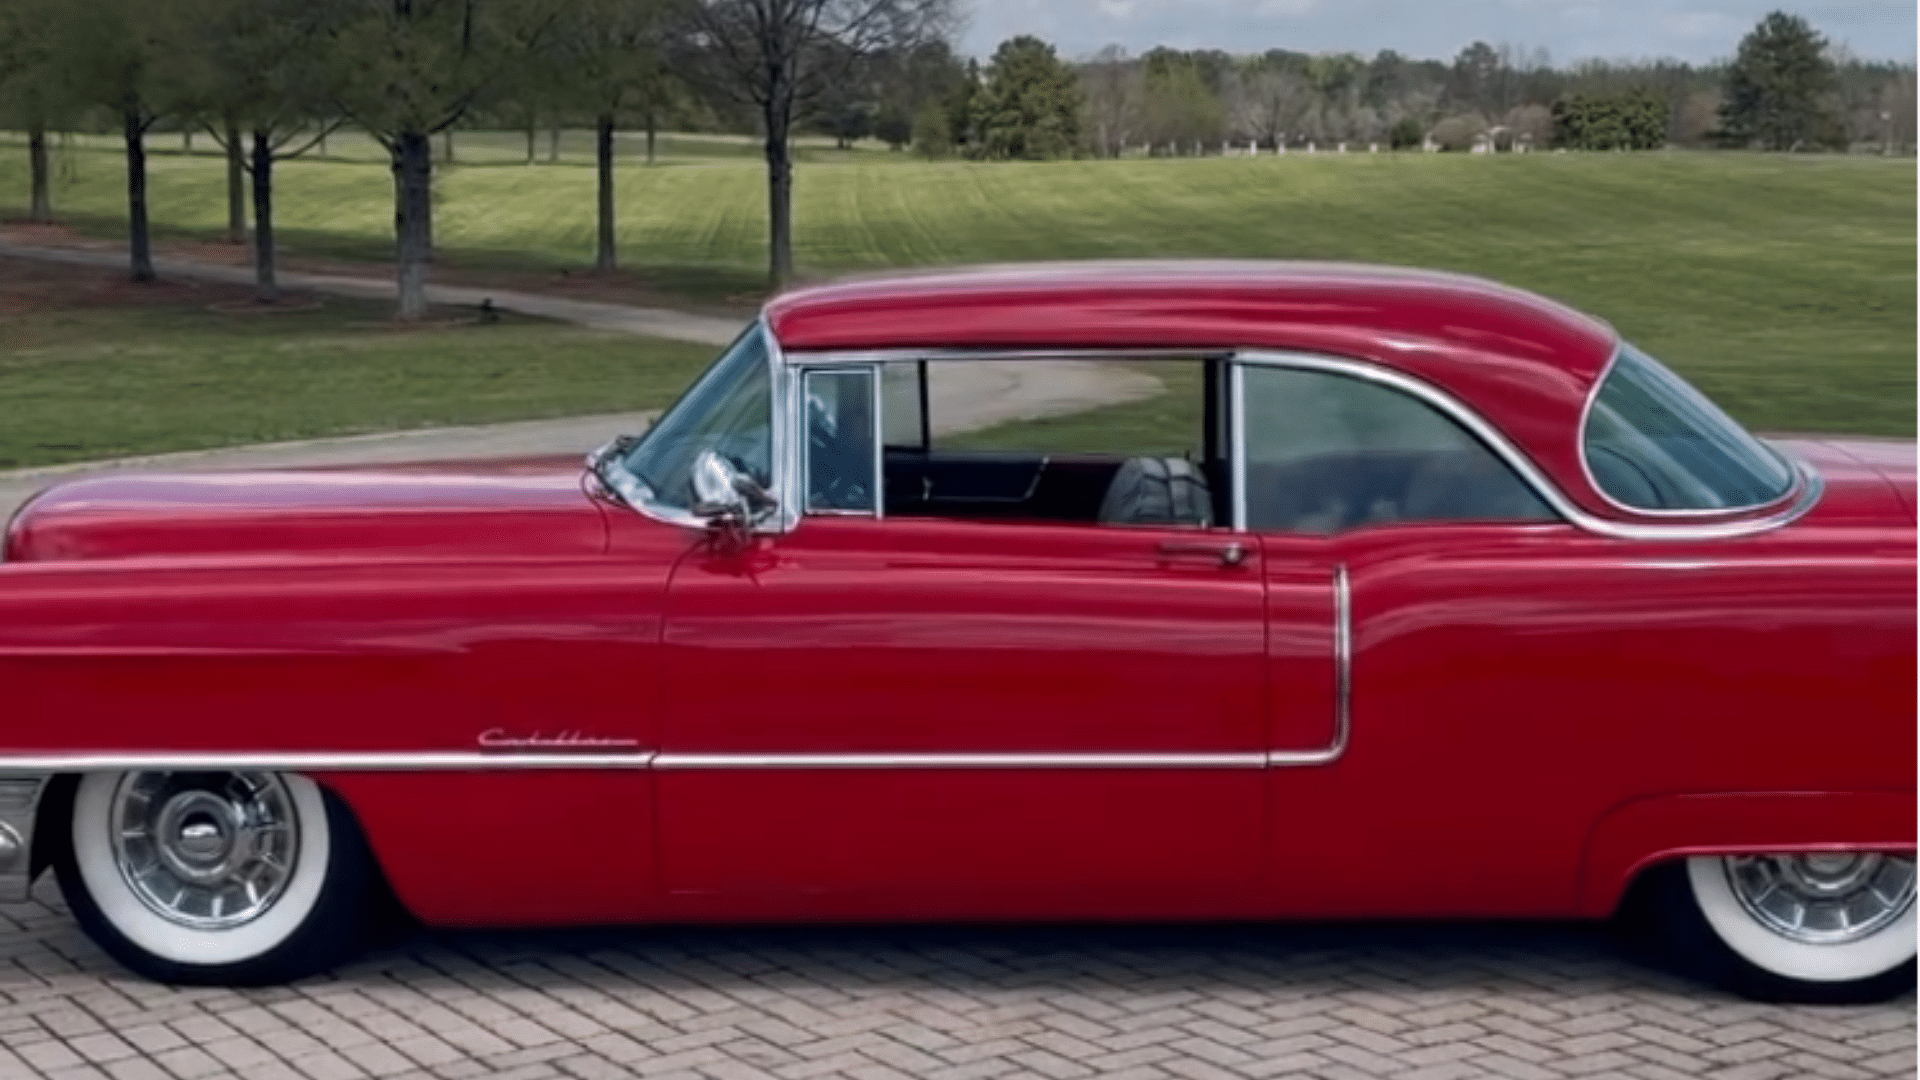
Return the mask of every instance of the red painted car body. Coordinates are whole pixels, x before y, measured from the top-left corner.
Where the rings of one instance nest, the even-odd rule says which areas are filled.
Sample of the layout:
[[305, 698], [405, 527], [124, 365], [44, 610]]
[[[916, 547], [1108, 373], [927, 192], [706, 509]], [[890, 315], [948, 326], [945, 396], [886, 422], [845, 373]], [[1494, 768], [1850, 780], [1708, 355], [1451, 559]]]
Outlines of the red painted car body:
[[1452, 396], [1510, 442], [1579, 516], [1521, 523], [1393, 523], [1320, 536], [1233, 530], [1244, 556], [1230, 566], [1163, 555], [1191, 531], [936, 519], [811, 517], [740, 547], [633, 511], [576, 464], [556, 462], [96, 479], [44, 492], [12, 522], [0, 571], [0, 768], [72, 769], [238, 755], [308, 772], [352, 806], [401, 901], [430, 924], [469, 925], [743, 919], [1606, 915], [1640, 869], [1687, 853], [1914, 848], [1915, 472], [1912, 445], [1806, 440], [1782, 444], [1807, 476], [1790, 504], [1675, 520], [1621, 509], [1597, 491], [1580, 459], [1581, 418], [1619, 343], [1606, 325], [1530, 295], [1459, 277], [1351, 266], [1147, 265], [959, 272], [826, 287], [776, 299], [763, 318], [787, 365], [849, 353], [1289, 350], [1367, 363]]

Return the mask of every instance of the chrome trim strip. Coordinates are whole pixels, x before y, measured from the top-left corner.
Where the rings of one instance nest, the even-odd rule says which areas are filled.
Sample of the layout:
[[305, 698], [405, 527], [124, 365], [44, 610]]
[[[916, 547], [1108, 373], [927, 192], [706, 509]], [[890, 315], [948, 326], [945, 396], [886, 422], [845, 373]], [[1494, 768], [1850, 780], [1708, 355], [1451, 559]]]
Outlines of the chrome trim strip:
[[1330, 764], [1343, 756], [1349, 743], [1351, 726], [1350, 715], [1352, 652], [1350, 587], [1348, 572], [1344, 565], [1337, 565], [1333, 577], [1333, 646], [1335, 671], [1334, 734], [1332, 742], [1324, 749], [1309, 751], [1270, 751], [1265, 758], [1268, 767], [1316, 766]]
[[866, 517], [878, 520], [884, 517], [884, 454], [882, 418], [878, 411], [881, 407], [881, 369], [873, 365], [850, 365], [836, 364], [796, 366], [792, 371], [799, 390], [795, 432], [807, 435], [794, 441], [799, 445], [800, 463], [800, 489], [806, 499], [811, 479], [811, 438], [808, 426], [811, 421], [807, 405], [810, 392], [810, 380], [817, 375], [848, 374], [866, 374], [869, 380], [870, 396], [870, 414], [873, 420], [874, 454], [874, 477], [873, 508], [869, 510], [801, 507], [802, 516]]
[[[796, 528], [805, 514], [805, 482], [803, 457], [805, 422], [804, 387], [795, 392], [801, 376], [789, 368], [780, 343], [762, 313], [761, 320], [770, 369], [769, 386], [772, 429], [770, 433], [771, 486], [780, 503], [770, 521], [753, 530], [758, 533], [784, 534]], [[795, 431], [803, 434], [796, 439]]]
[[801, 365], [852, 363], [878, 364], [901, 361], [1008, 361], [1132, 359], [1198, 360], [1231, 358], [1232, 348], [1051, 348], [1047, 349], [943, 348], [908, 348], [800, 351], [780, 354], [786, 363]]
[[1228, 401], [1226, 405], [1230, 434], [1230, 444], [1228, 448], [1232, 506], [1231, 528], [1237, 532], [1248, 532], [1247, 515], [1247, 419], [1245, 413], [1245, 364], [1229, 361], [1228, 366], [1230, 371]]
[[[1706, 509], [1676, 509], [1635, 507], [1616, 499], [1600, 485], [1589, 464], [1587, 449], [1587, 435], [1591, 414], [1607, 378], [1614, 370], [1627, 343], [1619, 340], [1611, 357], [1596, 379], [1583, 403], [1577, 424], [1577, 456], [1584, 480], [1592, 491], [1609, 506], [1624, 513], [1640, 516], [1678, 520], [1717, 518], [1751, 512], [1792, 502], [1802, 491], [1811, 470], [1803, 467], [1801, 462], [1748, 432], [1736, 422], [1735, 426], [1763, 449], [1772, 454], [1794, 474], [1794, 482], [1789, 489], [1773, 499], [1747, 505]], [[1642, 352], [1642, 357], [1658, 365], [1658, 361]]]
[[1262, 752], [1174, 753], [796, 753], [789, 754], [667, 753], [656, 755], [652, 767], [663, 770], [774, 769], [1018, 769], [1044, 768], [1129, 769], [1203, 768], [1260, 769], [1268, 763]]
[[568, 752], [534, 753], [458, 751], [388, 752], [199, 752], [185, 751], [0, 754], [0, 778], [17, 771], [36, 773], [151, 770], [272, 771], [313, 771], [328, 772], [565, 769], [644, 769], [651, 765], [656, 755], [648, 749], [623, 752]]
[[876, 520], [884, 520], [886, 516], [884, 503], [886, 488], [885, 463], [885, 414], [883, 378], [885, 369], [879, 365], [869, 365], [871, 394], [870, 422], [872, 426], [873, 452], [872, 496], [873, 502], [872, 517]]
[[1819, 476], [1802, 462], [1794, 462], [1805, 480], [1799, 498], [1776, 513], [1759, 518], [1691, 524], [1665, 524], [1617, 522], [1595, 516], [1574, 504], [1523, 454], [1486, 420], [1444, 391], [1406, 374], [1362, 361], [1310, 354], [1254, 350], [1234, 354], [1239, 364], [1321, 371], [1366, 380], [1409, 394], [1437, 408], [1478, 437], [1510, 467], [1563, 519], [1589, 532], [1618, 539], [1680, 541], [1730, 538], [1755, 534], [1781, 527], [1806, 514], [1817, 502], [1824, 487]]

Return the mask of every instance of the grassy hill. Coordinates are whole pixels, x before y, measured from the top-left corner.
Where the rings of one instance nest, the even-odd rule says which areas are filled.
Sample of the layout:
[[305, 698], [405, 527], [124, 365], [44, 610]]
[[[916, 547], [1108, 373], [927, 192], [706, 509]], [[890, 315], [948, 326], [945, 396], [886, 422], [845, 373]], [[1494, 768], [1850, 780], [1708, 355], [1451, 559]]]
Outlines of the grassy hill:
[[[928, 163], [878, 150], [839, 151], [810, 145], [796, 179], [796, 258], [805, 275], [955, 262], [1103, 257], [1218, 256], [1360, 260], [1444, 268], [1480, 274], [1557, 297], [1602, 317], [1692, 378], [1742, 419], [1760, 429], [1914, 433], [1916, 175], [1912, 160], [1727, 154], [1453, 156], [1369, 154], [1017, 164]], [[661, 166], [641, 167], [637, 137], [626, 140], [619, 194], [624, 262], [705, 293], [751, 293], [760, 287], [765, 245], [765, 178], [745, 141], [677, 136], [664, 140]], [[586, 263], [592, 247], [593, 170], [570, 134], [561, 165], [520, 165], [521, 135], [462, 135], [462, 153], [474, 159], [439, 174], [436, 233], [446, 259], [476, 266], [551, 267]], [[353, 160], [302, 161], [283, 167], [278, 210], [288, 248], [306, 253], [382, 260], [390, 250], [392, 176], [372, 148], [337, 139], [332, 150]], [[215, 234], [224, 226], [224, 171], [217, 156], [170, 154], [154, 157], [150, 206], [164, 234]], [[124, 180], [117, 154], [84, 146], [63, 152], [57, 207], [80, 226], [109, 234], [118, 228]], [[26, 190], [24, 153], [0, 141], [0, 218], [19, 214]]]

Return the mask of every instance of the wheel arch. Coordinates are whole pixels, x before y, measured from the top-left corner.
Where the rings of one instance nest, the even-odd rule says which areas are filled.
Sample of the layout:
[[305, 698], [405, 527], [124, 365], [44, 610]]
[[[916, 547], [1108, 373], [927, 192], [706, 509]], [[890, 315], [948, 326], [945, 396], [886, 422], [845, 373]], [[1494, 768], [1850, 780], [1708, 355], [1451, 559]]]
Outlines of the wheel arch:
[[1619, 805], [1596, 821], [1583, 850], [1578, 890], [1578, 914], [1601, 919], [1615, 914], [1632, 887], [1651, 869], [1691, 856], [1814, 850], [1875, 850], [1911, 852], [1915, 847], [1914, 793], [1910, 791], [1793, 791], [1671, 794], [1644, 797]]
[[[74, 801], [83, 773], [69, 772], [53, 774], [41, 789], [29, 849], [28, 886], [71, 854]], [[315, 783], [326, 797], [337, 804], [363, 839], [367, 837], [366, 823], [352, 801], [323, 775], [298, 773]], [[397, 904], [388, 876], [377, 849], [366, 842], [365, 851], [376, 888]]]

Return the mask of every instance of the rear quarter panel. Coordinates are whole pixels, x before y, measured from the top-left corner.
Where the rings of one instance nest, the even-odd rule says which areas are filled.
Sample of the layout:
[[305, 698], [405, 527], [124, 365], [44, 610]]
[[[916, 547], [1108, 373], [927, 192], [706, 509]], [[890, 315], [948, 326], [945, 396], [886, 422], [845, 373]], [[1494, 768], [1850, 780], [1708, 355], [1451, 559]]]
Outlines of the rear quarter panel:
[[[1738, 541], [1683, 543], [1609, 540], [1558, 527], [1397, 526], [1358, 531], [1340, 542], [1353, 580], [1352, 741], [1347, 755], [1331, 767], [1276, 772], [1274, 832], [1282, 905], [1295, 914], [1549, 916], [1604, 913], [1631, 875], [1653, 858], [1709, 844], [1911, 845], [1915, 754], [1915, 575], [1912, 533], [1906, 529], [1792, 528]], [[1718, 804], [1714, 814], [1632, 811], [1626, 827], [1605, 824], [1626, 807], [1697, 796], [1765, 796]], [[1777, 799], [1782, 792], [1829, 795], [1802, 827], [1783, 830]], [[1884, 800], [1844, 801], [1831, 796], [1863, 793], [1906, 800], [1905, 822], [1889, 822]]]

